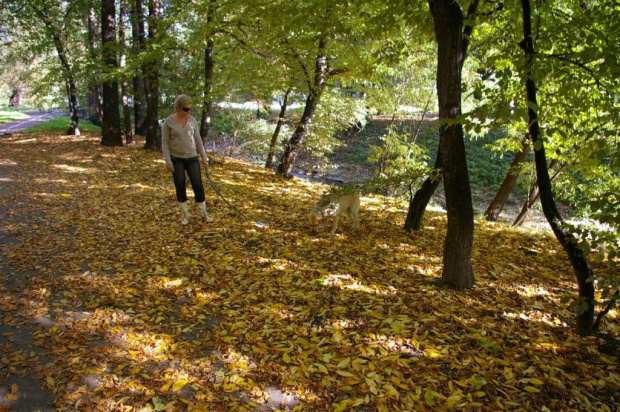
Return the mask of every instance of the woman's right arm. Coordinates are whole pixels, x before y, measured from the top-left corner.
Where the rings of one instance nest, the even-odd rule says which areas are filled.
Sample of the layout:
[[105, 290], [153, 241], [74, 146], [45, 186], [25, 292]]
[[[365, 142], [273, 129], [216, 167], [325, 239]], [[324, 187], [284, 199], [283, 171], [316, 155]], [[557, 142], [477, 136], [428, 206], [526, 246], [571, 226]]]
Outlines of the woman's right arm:
[[167, 165], [172, 165], [172, 161], [171, 159], [169, 147], [170, 131], [170, 127], [167, 123], [167, 120], [163, 122], [162, 129], [162, 148], [164, 156], [165, 161]]

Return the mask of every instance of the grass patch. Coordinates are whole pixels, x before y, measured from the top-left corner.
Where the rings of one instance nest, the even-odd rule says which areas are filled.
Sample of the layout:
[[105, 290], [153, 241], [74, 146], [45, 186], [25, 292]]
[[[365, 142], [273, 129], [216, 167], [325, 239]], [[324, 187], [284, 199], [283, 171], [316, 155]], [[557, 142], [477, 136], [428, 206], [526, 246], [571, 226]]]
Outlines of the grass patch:
[[8, 108], [4, 108], [0, 110], [0, 124], [8, 123], [16, 120], [20, 120], [29, 118], [30, 116], [15, 109]]
[[[49, 120], [36, 126], [27, 129], [22, 133], [34, 133], [57, 132], [65, 132], [69, 128], [71, 124], [71, 120], [69, 116], [59, 116], [61, 117], [56, 117]], [[93, 124], [85, 120], [80, 120], [78, 127], [79, 126], [80, 131], [86, 131], [98, 133], [101, 133], [101, 127]]]

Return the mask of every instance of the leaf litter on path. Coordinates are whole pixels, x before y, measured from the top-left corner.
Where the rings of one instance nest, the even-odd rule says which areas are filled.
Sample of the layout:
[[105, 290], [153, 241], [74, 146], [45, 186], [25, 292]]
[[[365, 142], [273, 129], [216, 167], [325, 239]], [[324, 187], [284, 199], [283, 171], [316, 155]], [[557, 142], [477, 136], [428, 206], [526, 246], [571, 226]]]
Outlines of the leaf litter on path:
[[[11, 277], [22, 277], [25, 289], [1, 287], [2, 324], [18, 327], [46, 318], [32, 330], [33, 352], [20, 351], [8, 336], [0, 340], [0, 377], [4, 386], [23, 367], [36, 369], [36, 374], [53, 394], [58, 410], [152, 411], [159, 410], [310, 410], [322, 411], [501, 410], [619, 410], [620, 366], [617, 357], [597, 351], [600, 338], [580, 338], [571, 333], [575, 315], [560, 299], [576, 290], [569, 264], [553, 238], [477, 221], [473, 259], [476, 287], [461, 292], [439, 287], [446, 216], [429, 210], [422, 232], [407, 234], [402, 231], [407, 205], [390, 197], [364, 197], [360, 213], [361, 229], [354, 234], [344, 216], [337, 236], [310, 233], [305, 226], [305, 215], [325, 187], [307, 181], [278, 179], [269, 171], [227, 158], [210, 168], [211, 175], [225, 197], [243, 213], [240, 217], [207, 187], [207, 203], [216, 222], [205, 225], [193, 207], [190, 225], [180, 226], [173, 185], [159, 154], [143, 150], [137, 145], [119, 148], [100, 147], [97, 136], [37, 135], [35, 141], [16, 135], [0, 140], [3, 224], [16, 241], [3, 245], [2, 285], [9, 285]], [[617, 340], [619, 331], [617, 312], [609, 314], [605, 331]], [[8, 398], [20, 391], [9, 386]]]

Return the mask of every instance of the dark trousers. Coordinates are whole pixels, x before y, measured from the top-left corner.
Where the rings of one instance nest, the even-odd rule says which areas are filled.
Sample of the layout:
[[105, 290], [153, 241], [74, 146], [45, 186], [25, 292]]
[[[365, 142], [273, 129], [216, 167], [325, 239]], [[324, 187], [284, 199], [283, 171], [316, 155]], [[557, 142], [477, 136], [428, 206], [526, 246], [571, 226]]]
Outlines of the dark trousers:
[[205, 201], [205, 194], [201, 176], [201, 171], [198, 157], [186, 158], [188, 159], [171, 157], [172, 163], [174, 167], [173, 177], [176, 191], [176, 195], [178, 202], [187, 202], [186, 185], [186, 172], [189, 177], [194, 194], [195, 202], [200, 203]]

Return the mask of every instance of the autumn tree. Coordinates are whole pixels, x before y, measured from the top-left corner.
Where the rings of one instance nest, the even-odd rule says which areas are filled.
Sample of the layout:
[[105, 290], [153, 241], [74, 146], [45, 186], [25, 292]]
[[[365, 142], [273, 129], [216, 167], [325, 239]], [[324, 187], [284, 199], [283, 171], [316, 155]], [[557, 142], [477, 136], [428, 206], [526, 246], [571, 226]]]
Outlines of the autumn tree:
[[61, 81], [66, 88], [71, 121], [71, 125], [66, 133], [72, 135], [81, 135], [78, 126], [80, 116], [78, 103], [77, 74], [75, 67], [76, 61], [80, 52], [80, 48], [76, 46], [75, 36], [79, 29], [80, 13], [82, 4], [80, 0], [65, 0], [59, 1], [43, 0], [11, 1], [3, 0], [0, 4], [4, 11], [20, 17], [14, 21], [18, 23], [19, 29], [31, 34], [37, 38], [38, 47], [47, 47], [55, 51], [60, 65]]

